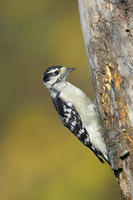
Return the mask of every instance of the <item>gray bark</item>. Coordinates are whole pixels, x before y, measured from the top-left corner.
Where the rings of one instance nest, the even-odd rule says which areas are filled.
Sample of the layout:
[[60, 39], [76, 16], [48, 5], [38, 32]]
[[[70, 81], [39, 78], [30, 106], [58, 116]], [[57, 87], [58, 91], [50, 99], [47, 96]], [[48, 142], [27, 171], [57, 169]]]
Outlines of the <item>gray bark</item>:
[[112, 169], [114, 170], [116, 176], [124, 199], [133, 199], [133, 0], [78, 0], [81, 23], [84, 40], [93, 82], [96, 98], [103, 129], [103, 133], [105, 140]]

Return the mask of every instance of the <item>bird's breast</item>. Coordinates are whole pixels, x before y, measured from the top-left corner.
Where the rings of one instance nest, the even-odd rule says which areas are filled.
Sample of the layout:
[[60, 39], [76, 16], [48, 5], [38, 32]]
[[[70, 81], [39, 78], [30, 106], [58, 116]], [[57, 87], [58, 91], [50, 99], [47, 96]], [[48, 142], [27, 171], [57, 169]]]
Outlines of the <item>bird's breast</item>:
[[85, 126], [86, 126], [90, 125], [87, 123], [92, 123], [94, 119], [96, 116], [92, 102], [90, 100], [83, 91], [69, 83], [60, 94], [60, 97], [65, 101], [67, 102], [65, 103], [69, 103], [69, 102], [74, 106], [76, 110], [79, 114], [81, 118], [81, 119]]

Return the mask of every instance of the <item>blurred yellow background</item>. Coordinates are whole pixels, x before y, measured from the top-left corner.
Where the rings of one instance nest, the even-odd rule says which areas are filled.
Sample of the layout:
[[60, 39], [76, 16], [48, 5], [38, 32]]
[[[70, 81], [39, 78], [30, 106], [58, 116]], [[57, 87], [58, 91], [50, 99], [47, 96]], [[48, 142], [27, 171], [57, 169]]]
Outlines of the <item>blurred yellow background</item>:
[[28, 0], [5, 0], [0, 0], [0, 42], [1, 82], [0, 86], [1, 90], [0, 105], [1, 110], [0, 115], [1, 124], [0, 129], [0, 200], [82, 200], [119, 200], [120, 196], [119, 189], [110, 167], [106, 164], [102, 165], [93, 154], [78, 141], [62, 124], [51, 101], [48, 91], [44, 88], [42, 80], [42, 75], [46, 68], [52, 65], [64, 65], [70, 67], [75, 67], [78, 69], [72, 73], [69, 80], [87, 93], [93, 101], [94, 100], [92, 85], [90, 77], [87, 59], [81, 32], [77, 1], [75, 0], [68, 1], [64, 0], [40, 0], [36, 1]]

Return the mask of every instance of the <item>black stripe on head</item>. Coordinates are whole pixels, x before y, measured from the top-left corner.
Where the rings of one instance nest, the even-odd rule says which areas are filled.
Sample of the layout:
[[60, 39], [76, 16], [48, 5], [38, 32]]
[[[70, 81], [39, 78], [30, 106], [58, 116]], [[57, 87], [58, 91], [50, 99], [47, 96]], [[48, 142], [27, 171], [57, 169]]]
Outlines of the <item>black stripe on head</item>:
[[50, 75], [51, 77], [52, 73], [44, 73], [43, 80], [45, 82], [49, 81], [50, 79]]
[[48, 68], [45, 72], [46, 73], [50, 73], [50, 71], [54, 70], [58, 69], [57, 70], [62, 68], [64, 66], [52, 66]]
[[54, 71], [58, 70], [64, 66], [52, 66], [50, 67], [44, 72], [43, 77], [43, 81], [46, 82], [50, 80], [50, 76], [52, 76], [53, 72]]

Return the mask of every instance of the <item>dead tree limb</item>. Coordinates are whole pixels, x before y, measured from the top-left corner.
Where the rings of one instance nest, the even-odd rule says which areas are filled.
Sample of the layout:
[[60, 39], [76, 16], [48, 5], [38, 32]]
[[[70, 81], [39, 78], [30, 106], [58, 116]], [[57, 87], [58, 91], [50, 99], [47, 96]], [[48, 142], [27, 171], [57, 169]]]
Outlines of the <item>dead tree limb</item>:
[[88, 58], [89, 64], [91, 70], [93, 82], [97, 103], [102, 124], [105, 141], [107, 148], [112, 169], [113, 169], [118, 180], [119, 185], [124, 199], [133, 200], [133, 0], [78, 0], [81, 23], [84, 40]]

